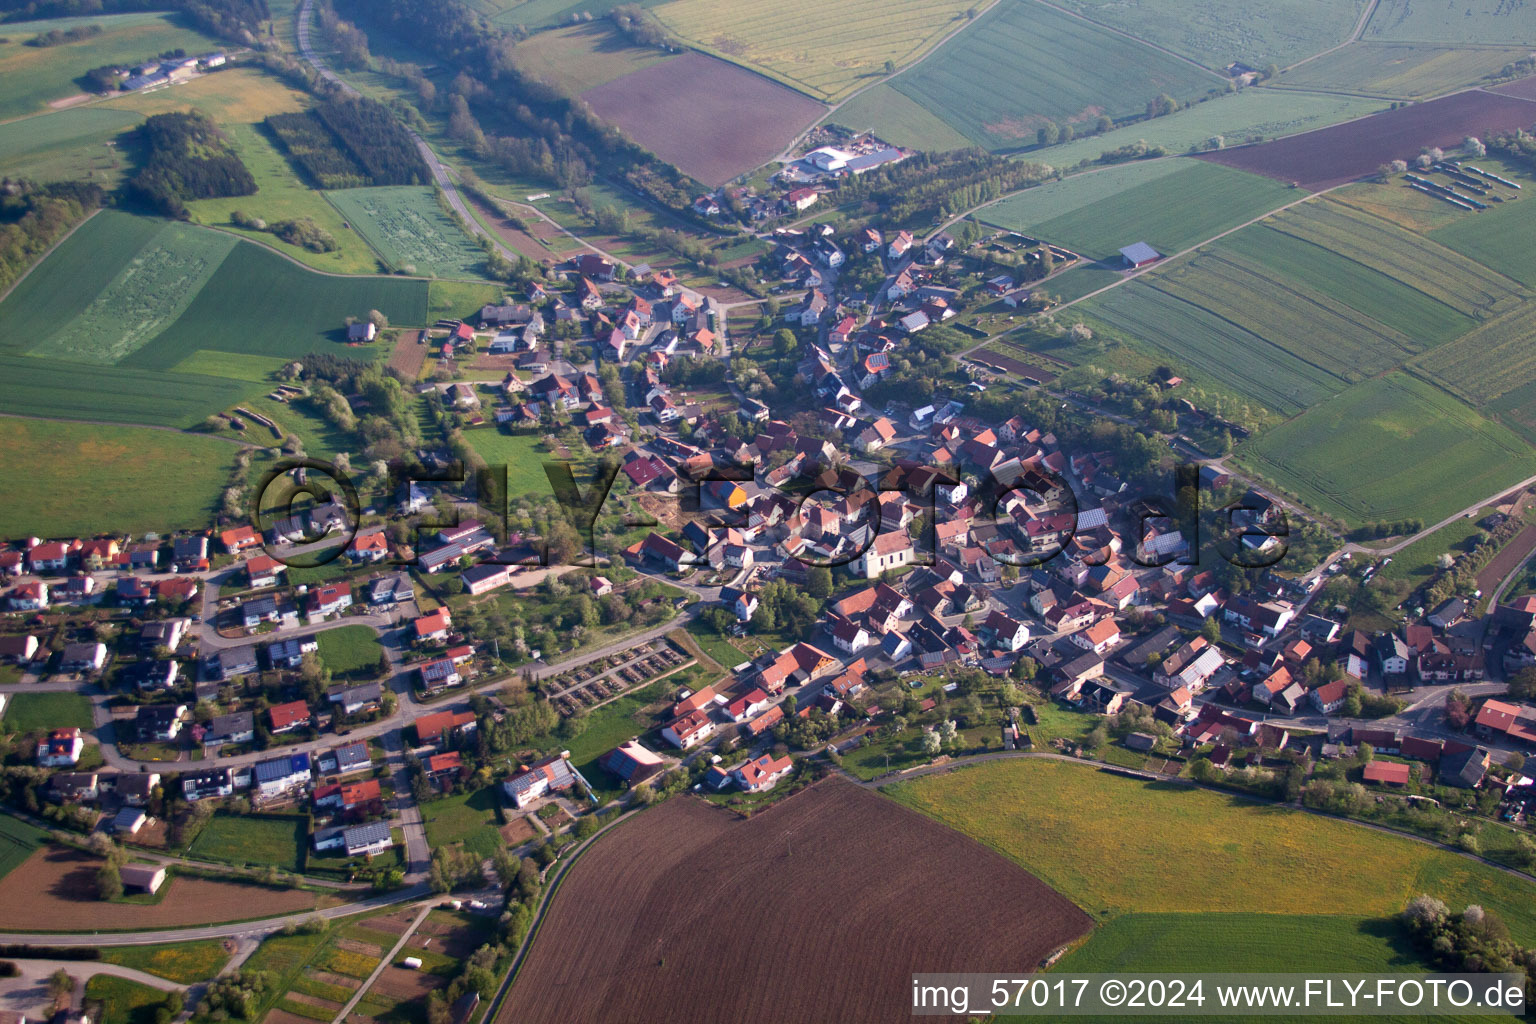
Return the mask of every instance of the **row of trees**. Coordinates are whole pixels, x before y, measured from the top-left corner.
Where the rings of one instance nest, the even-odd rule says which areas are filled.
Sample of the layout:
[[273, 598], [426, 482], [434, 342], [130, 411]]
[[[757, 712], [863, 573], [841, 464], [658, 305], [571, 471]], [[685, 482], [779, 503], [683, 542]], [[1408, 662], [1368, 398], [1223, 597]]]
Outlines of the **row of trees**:
[[255, 42], [263, 24], [271, 18], [266, 0], [0, 0], [0, 22], [10, 22], [143, 11], [180, 10], [199, 29], [214, 36], [248, 44]]

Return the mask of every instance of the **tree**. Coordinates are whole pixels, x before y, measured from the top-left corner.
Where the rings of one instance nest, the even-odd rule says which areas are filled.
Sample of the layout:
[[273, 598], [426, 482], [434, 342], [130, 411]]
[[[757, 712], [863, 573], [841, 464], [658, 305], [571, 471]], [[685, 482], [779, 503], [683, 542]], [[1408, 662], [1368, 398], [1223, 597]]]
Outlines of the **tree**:
[[1487, 148], [1481, 140], [1473, 136], [1469, 136], [1464, 139], [1462, 146], [1463, 153], [1467, 156], [1473, 158], [1481, 158], [1486, 156]]
[[936, 755], [940, 752], [943, 742], [937, 730], [930, 730], [924, 732], [921, 740], [923, 752], [929, 755]]
[[1530, 699], [1536, 696], [1536, 666], [1521, 669], [1508, 678], [1509, 696], [1519, 699]]
[[376, 309], [370, 309], [367, 316], [368, 321], [372, 323], [378, 331], [383, 331], [389, 327], [389, 322], [385, 314]]
[[815, 566], [808, 569], [806, 591], [810, 596], [822, 601], [831, 595], [833, 583], [831, 572], [829, 568], [822, 566]]
[[63, 1005], [72, 997], [76, 983], [74, 978], [64, 968], [59, 968], [48, 977], [48, 992], [56, 1007]]
[[1371, 763], [1374, 756], [1374, 751], [1372, 746], [1367, 743], [1360, 743], [1358, 750], [1358, 757], [1362, 765]]
[[122, 896], [124, 888], [119, 869], [117, 865], [110, 860], [98, 870], [96, 879], [98, 898], [102, 900], [113, 900]]
[[1221, 630], [1219, 620], [1214, 614], [1205, 620], [1201, 630], [1201, 635], [1209, 642], [1214, 644], [1220, 641], [1221, 637]]
[[1278, 76], [1280, 72], [1277, 64], [1273, 63], [1268, 63], [1263, 70], [1263, 78], [1266, 80], [1271, 80]]
[[1060, 139], [1060, 128], [1053, 122], [1040, 127], [1037, 131], [1037, 143], [1041, 146], [1046, 146], [1055, 145]]

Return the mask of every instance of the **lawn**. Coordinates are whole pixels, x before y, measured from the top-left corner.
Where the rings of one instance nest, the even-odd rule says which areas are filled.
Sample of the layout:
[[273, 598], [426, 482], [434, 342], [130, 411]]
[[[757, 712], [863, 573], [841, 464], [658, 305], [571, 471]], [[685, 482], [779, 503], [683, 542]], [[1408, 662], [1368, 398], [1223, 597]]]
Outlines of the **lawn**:
[[1168, 256], [1300, 197], [1279, 182], [1195, 160], [1171, 159], [1116, 165], [1023, 191], [981, 212], [984, 221], [1040, 237], [1096, 259], [1116, 258], [1121, 247], [1143, 240]]
[[393, 270], [436, 277], [477, 277], [482, 275], [485, 254], [451, 219], [438, 205], [433, 188], [426, 186], [383, 186], [328, 191], [324, 195], [353, 228], [367, 240]]
[[1050, 120], [1084, 126], [1106, 114], [1114, 118], [1142, 112], [1147, 102], [1163, 92], [1181, 101], [1194, 99], [1213, 89], [1224, 89], [1226, 80], [1148, 46], [1041, 3], [1014, 0], [998, 4], [912, 69], [893, 79], [891, 85], [985, 148], [1034, 145], [1038, 128]]
[[442, 318], [466, 319], [474, 317], [483, 305], [501, 303], [507, 294], [504, 286], [488, 283], [452, 281], [431, 281], [428, 292], [427, 320]]
[[1354, 524], [1366, 520], [1416, 518], [1435, 523], [1465, 505], [1470, 498], [1488, 496], [1536, 472], [1536, 453], [1507, 428], [1497, 425], [1433, 386], [1399, 372], [1360, 384], [1236, 449], [1239, 462], [1318, 510]]
[[[497, 429], [476, 429], [464, 432], [465, 441], [491, 466], [507, 465], [508, 496], [531, 495], [542, 497], [550, 493], [550, 485], [542, 464], [553, 457], [544, 448], [539, 436], [505, 433]], [[583, 476], [579, 467], [572, 467], [579, 486], [586, 487], [590, 481]]]
[[673, 0], [652, 9], [663, 25], [704, 51], [748, 67], [824, 101], [835, 101], [883, 73], [887, 60], [899, 67], [911, 62], [958, 25], [969, 7], [985, 7], [962, 0], [832, 0], [819, 4], [745, 4], [724, 0]]
[[596, 764], [597, 759], [624, 742], [648, 732], [658, 724], [642, 712], [646, 706], [657, 702], [682, 683], [670, 679], [651, 684], [594, 709], [588, 714], [586, 726], [580, 735], [559, 745], [569, 751], [572, 765], [600, 791], [606, 775]]
[[28, 858], [41, 844], [45, 838], [45, 832], [18, 818], [6, 814], [0, 816], [0, 879]]
[[98, 973], [87, 981], [84, 991], [85, 1001], [100, 1001], [103, 1006], [98, 1020], [103, 1024], [155, 1024], [155, 1011], [164, 1003], [166, 993], [138, 982]]
[[1465, 48], [1358, 42], [1307, 63], [1283, 75], [1276, 83], [1284, 88], [1335, 89], [1401, 99], [1427, 99], [1475, 82], [1530, 53], [1530, 49]]
[[1367, 25], [1361, 38], [1434, 43], [1468, 43], [1536, 45], [1536, 35], [1527, 10], [1500, 0], [1467, 0], [1463, 2], [1412, 2], [1408, 0], [1381, 0]]
[[0, 507], [0, 536], [91, 535], [106, 532], [138, 534], [148, 531], [207, 528], [211, 523], [238, 449], [235, 445], [209, 438], [145, 428], [0, 418], [0, 472], [9, 482], [6, 501]]
[[1224, 0], [1140, 0], [1134, 4], [1118, 0], [1063, 0], [1061, 6], [1150, 42], [1167, 48], [1216, 71], [1235, 59], [1260, 69], [1272, 61], [1283, 66], [1341, 43], [1348, 38], [1365, 4], [1364, 0], [1319, 4], [1306, 0], [1267, 0], [1263, 3], [1231, 3]]
[[327, 630], [316, 635], [319, 656], [324, 666], [332, 671], [335, 677], [373, 678], [376, 674], [382, 649], [372, 628], [364, 625], [349, 625]]
[[[83, 92], [79, 79], [91, 68], [113, 64], [132, 64], [148, 60], [165, 51], [180, 48], [196, 55], [218, 45], [194, 29], [181, 15], [169, 13], [142, 13], [6, 23], [0, 48], [0, 75], [7, 85], [0, 97], [0, 119], [6, 120], [48, 108], [48, 103]], [[99, 26], [103, 31], [89, 38], [49, 47], [26, 46], [26, 42], [38, 34], [82, 26]]]
[[477, 790], [429, 801], [421, 807], [429, 845], [434, 848], [444, 847], [462, 842], [466, 849], [483, 857], [491, 857], [502, 844], [499, 836], [497, 810], [499, 787], [491, 786]]
[[[1536, 893], [1531, 884], [1469, 859], [1341, 821], [1174, 783], [1149, 783], [1109, 774], [1084, 765], [1035, 758], [987, 763], [888, 787], [885, 791], [899, 801], [976, 838], [1021, 864], [1095, 917], [1125, 912], [1222, 914], [1239, 905], [1252, 914], [1388, 916], [1399, 912], [1410, 897], [1427, 891], [1458, 907], [1474, 902], [1499, 912], [1522, 943], [1536, 938]], [[1203, 868], [1219, 866], [1219, 880]]]
[[1272, 138], [1315, 129], [1385, 109], [1384, 101], [1347, 96], [1283, 91], [1266, 88], [1247, 88], [1240, 93], [1224, 95], [1153, 120], [1139, 120], [1097, 136], [1088, 136], [1027, 154], [1027, 158], [1040, 160], [1057, 167], [1071, 167], [1082, 161], [1096, 161], [1102, 153], [1143, 140], [1180, 154], [1220, 136], [1227, 145], [1236, 145], [1255, 137]]
[[18, 733], [74, 727], [87, 731], [93, 728], [91, 700], [83, 694], [65, 691], [13, 693], [6, 704], [3, 722], [7, 730]]
[[306, 817], [298, 815], [244, 815], [216, 813], [199, 833], [186, 853], [191, 858], [262, 866], [271, 865], [285, 871], [297, 872], [302, 870], [307, 836]]
[[193, 984], [216, 976], [230, 957], [219, 940], [196, 941], [156, 945], [110, 946], [102, 948], [102, 961], [143, 971], [182, 984]]

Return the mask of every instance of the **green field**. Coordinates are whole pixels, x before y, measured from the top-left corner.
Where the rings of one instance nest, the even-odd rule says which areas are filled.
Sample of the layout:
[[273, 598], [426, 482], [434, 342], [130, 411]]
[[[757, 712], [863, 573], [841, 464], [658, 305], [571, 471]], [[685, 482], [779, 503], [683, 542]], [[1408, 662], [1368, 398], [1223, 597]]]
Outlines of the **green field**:
[[1509, 391], [1536, 381], [1536, 303], [1530, 303], [1511, 314], [1484, 324], [1454, 343], [1427, 354], [1415, 363], [1416, 371], [1456, 394], [1478, 405], [1493, 401]]
[[219, 940], [201, 940], [157, 945], [119, 946], [102, 947], [102, 962], [136, 969], [182, 984], [194, 984], [216, 976], [230, 956]]
[[961, 0], [835, 0], [815, 5], [742, 4], [731, 0], [674, 0], [653, 8], [653, 13], [667, 28], [704, 51], [751, 68], [818, 99], [834, 101], [882, 74], [887, 59], [899, 67], [909, 63], [962, 23], [966, 9], [986, 7]]
[[1137, 280], [1073, 307], [1072, 312], [1086, 314], [1173, 355], [1178, 369], [1186, 365], [1201, 372], [1272, 411], [1291, 416], [1343, 390], [1344, 381], [1260, 337], [1205, 310]]
[[[1410, 897], [1428, 891], [1456, 907], [1477, 903], [1499, 912], [1522, 943], [1536, 939], [1536, 905], [1531, 884], [1470, 859], [1337, 820], [1173, 783], [1150, 783], [1114, 776], [1083, 765], [1039, 759], [1019, 759], [986, 763], [885, 788], [888, 795], [983, 842], [1016, 861], [1095, 917], [1123, 912], [1225, 914], [1238, 905], [1251, 914], [1385, 916], [1396, 914]], [[1219, 865], [1219, 879], [1200, 867]], [[1276, 946], [1276, 956], [1291, 952]]]
[[1068, 973], [1128, 973], [1210, 969], [1218, 965], [1223, 972], [1265, 972], [1276, 968], [1276, 950], [1283, 950], [1283, 966], [1287, 971], [1372, 972], [1424, 970], [1418, 955], [1395, 922], [1381, 917], [1325, 914], [1292, 915], [1281, 913], [1163, 913], [1129, 913], [1100, 924], [1086, 943], [1060, 960], [1054, 969]]
[[1337, 255], [1329, 250], [1260, 224], [1223, 238], [1215, 247], [1216, 252], [1235, 254], [1272, 270], [1282, 281], [1318, 292], [1346, 305], [1415, 340], [1420, 347], [1431, 347], [1460, 336], [1478, 325], [1476, 320], [1437, 299], [1418, 291], [1380, 271]]
[[1434, 43], [1476, 43], [1531, 46], [1536, 44], [1536, 26], [1523, 4], [1512, 4], [1502, 0], [1382, 0], [1367, 25], [1361, 38]]
[[109, 188], [115, 187], [128, 167], [123, 151], [129, 144], [128, 131], [138, 123], [139, 117], [129, 111], [93, 106], [43, 114], [0, 124], [0, 171], [8, 176], [43, 181], [74, 179], [90, 180]]
[[371, 626], [349, 625], [327, 630], [317, 635], [318, 653], [323, 665], [337, 677], [353, 676], [371, 678], [375, 675], [382, 649]]
[[9, 482], [6, 501], [0, 505], [0, 535], [91, 535], [105, 532], [132, 533], [208, 528], [212, 523], [238, 449], [235, 445], [210, 438], [142, 428], [9, 418], [0, 418], [0, 472]]
[[[1531, 255], [1530, 240], [1536, 233], [1536, 197], [1525, 195], [1513, 201], [1507, 201], [1479, 214], [1465, 214], [1446, 226], [1429, 232], [1430, 238], [1528, 286], [1536, 288], [1536, 261]], [[1528, 189], [1531, 184], [1528, 176], [1524, 183]], [[1492, 170], [1479, 160], [1478, 166]]]
[[1318, 510], [1352, 523], [1368, 520], [1417, 518], [1435, 523], [1465, 505], [1469, 496], [1489, 495], [1536, 473], [1536, 453], [1507, 429], [1484, 418], [1449, 395], [1420, 380], [1398, 373], [1369, 380], [1237, 448], [1237, 460]]
[[[543, 462], [551, 458], [537, 435], [515, 435], [492, 429], [477, 429], [464, 432], [464, 436], [470, 445], [490, 466], [507, 465], [508, 496], [527, 494], [543, 497], [550, 493], [550, 485], [542, 467]], [[578, 470], [573, 469], [577, 474], [579, 485], [586, 486]]]
[[427, 319], [432, 320], [445, 317], [459, 319], [472, 318], [483, 305], [503, 302], [506, 292], [505, 288], [498, 284], [454, 281], [433, 281], [429, 283]]
[[[167, 281], [191, 281], [192, 275], [163, 272], [171, 261], [209, 260], [210, 247], [225, 247], [230, 236], [107, 209], [85, 223], [28, 274], [0, 304], [0, 315], [9, 329], [0, 346], [0, 407], [19, 413], [83, 419], [189, 426], [260, 391], [250, 381], [173, 372], [174, 366], [201, 350], [297, 359], [317, 350], [365, 360], [377, 358], [383, 347], [345, 347], [345, 318], [380, 309], [395, 323], [421, 324], [425, 317], [427, 281], [329, 276], [313, 273], [260, 246], [237, 243], [186, 304], [182, 295], [164, 292]], [[108, 299], [118, 295], [163, 325], [179, 305], [179, 315], [150, 339], [126, 316], [118, 315]], [[77, 361], [21, 354], [25, 350], [66, 352], [75, 359], [94, 359], [87, 373]], [[116, 366], [100, 363], [136, 345]], [[98, 338], [84, 328], [101, 323], [107, 332]]]
[[1313, 243], [1336, 254], [1375, 269], [1472, 317], [1485, 318], [1499, 315], [1517, 307], [1521, 301], [1517, 283], [1444, 246], [1405, 229], [1389, 221], [1327, 198], [1319, 202], [1309, 202], [1290, 208], [1267, 222], [1271, 228]]
[[[121, 248], [98, 256], [104, 263], [119, 265], [118, 273], [71, 318], [60, 321], [56, 329], [36, 337], [26, 354], [85, 363], [116, 364], [149, 343], [179, 317], [238, 243], [235, 237], [172, 221], [158, 222], [158, 230], [128, 255]], [[120, 215], [108, 210], [92, 220], [107, 227]], [[138, 240], [138, 232], [119, 234], [125, 245]]]
[[1169, 159], [1121, 165], [1077, 175], [1018, 193], [981, 212], [986, 222], [1035, 235], [1096, 259], [1118, 259], [1118, 249], [1142, 240], [1168, 256], [1301, 197], [1278, 182], [1197, 160]]
[[1346, 381], [1355, 382], [1398, 366], [1424, 347], [1414, 339], [1300, 283], [1274, 274], [1268, 267], [1236, 253], [1215, 248], [1147, 275], [1144, 280], [1152, 287], [1197, 306]]
[[167, 993], [137, 982], [104, 974], [97, 974], [89, 979], [85, 985], [84, 996], [87, 1001], [101, 1001], [102, 1007], [99, 1019], [102, 1024], [154, 1024], [156, 1011], [164, 1002]]
[[191, 858], [261, 866], [271, 865], [285, 871], [296, 872], [302, 870], [307, 836], [306, 817], [299, 815], [243, 815], [216, 813], [199, 833], [187, 851], [187, 856]]
[[1342, 43], [1350, 34], [1365, 5], [1364, 0], [1320, 4], [1305, 0], [1274, 0], [1261, 4], [1234, 4], [1216, 0], [1140, 0], [1134, 4], [1118, 0], [1063, 0], [1061, 6], [1157, 45], [1163, 46], [1216, 71], [1236, 59], [1258, 69], [1271, 62], [1283, 66]]
[[462, 842], [466, 849], [484, 857], [490, 857], [501, 845], [496, 808], [499, 798], [499, 787], [492, 786], [427, 802], [420, 806], [429, 844], [434, 849]]
[[[138, 63], [155, 57], [162, 52], [179, 48], [196, 55], [218, 45], [192, 28], [177, 14], [145, 13], [7, 23], [4, 27], [5, 42], [0, 42], [0, 73], [7, 85], [0, 97], [0, 119], [10, 119], [47, 108], [47, 103], [83, 92], [77, 79], [93, 68], [108, 65]], [[98, 26], [104, 31], [90, 38], [48, 47], [25, 46], [28, 39], [55, 29], [63, 30], [79, 26]]]
[[573, 97], [593, 88], [668, 59], [669, 54], [657, 48], [629, 45], [606, 21], [569, 26], [535, 34], [514, 46], [513, 57], [521, 72], [554, 86]]
[[1058, 167], [1072, 167], [1080, 162], [1097, 160], [1101, 154], [1142, 140], [1177, 154], [1205, 145], [1214, 137], [1220, 136], [1228, 147], [1255, 138], [1273, 138], [1311, 130], [1376, 112], [1388, 106], [1382, 101], [1349, 96], [1294, 92], [1250, 87], [1239, 93], [1223, 95], [1151, 121], [1141, 120], [1096, 136], [1090, 136], [1029, 153], [1027, 157]]
[[175, 365], [174, 372], [196, 374], [264, 384], [272, 383], [276, 372], [289, 362], [279, 357], [206, 350], [201, 350], [193, 353]]
[[480, 276], [485, 257], [482, 251], [453, 222], [439, 206], [432, 188], [427, 186], [385, 186], [330, 191], [325, 195], [351, 226], [381, 253], [392, 269], [413, 268], [415, 273], [429, 276], [468, 277]]
[[930, 151], [946, 151], [970, 147], [973, 143], [939, 117], [889, 85], [879, 84], [848, 100], [827, 118], [827, 123], [837, 124], [859, 132], [869, 131], [893, 145]]
[[1225, 84], [1222, 79], [1150, 47], [1040, 3], [1014, 0], [998, 4], [917, 66], [891, 80], [894, 87], [960, 131], [978, 145], [996, 148], [1035, 144], [1037, 129], [1047, 121], [1090, 124], [1104, 113], [1114, 118], [1143, 111], [1147, 102], [1162, 92], [1186, 102]]
[[1276, 83], [1283, 88], [1335, 89], [1401, 99], [1423, 99], [1437, 96], [1461, 86], [1470, 85], [1529, 54], [1529, 49], [1466, 48], [1359, 42], [1313, 60], [1283, 75]]
[[12, 694], [6, 704], [3, 722], [6, 729], [13, 732], [30, 732], [75, 727], [87, 732], [93, 728], [91, 700], [83, 694], [64, 691]]
[[40, 845], [45, 837], [45, 833], [25, 821], [7, 814], [0, 816], [0, 879], [28, 858]]

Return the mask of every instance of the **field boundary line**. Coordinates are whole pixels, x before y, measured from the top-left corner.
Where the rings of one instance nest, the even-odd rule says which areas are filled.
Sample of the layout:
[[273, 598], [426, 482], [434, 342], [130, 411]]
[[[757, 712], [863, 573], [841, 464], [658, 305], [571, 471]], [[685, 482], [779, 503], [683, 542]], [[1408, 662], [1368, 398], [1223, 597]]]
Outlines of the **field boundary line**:
[[140, 428], [180, 434], [231, 443], [247, 449], [262, 450], [270, 446], [259, 445], [246, 440], [164, 425], [104, 420], [89, 420], [73, 418], [41, 416], [0, 411], [0, 417], [18, 419], [97, 426], [107, 426], [125, 428]]
[[1314, 54], [1281, 69], [1282, 74], [1311, 61], [1337, 51], [1353, 43], [1358, 42], [1379, 4], [1379, 0], [1370, 0], [1358, 20], [1353, 31], [1344, 41], [1334, 46]]
[[1096, 20], [1078, 12], [1062, 7], [1048, 0], [1034, 0], [1038, 4], [1055, 10], [1065, 15], [1095, 26], [1145, 46], [1181, 62], [1197, 68], [1222, 81], [1231, 81], [1213, 69], [1177, 52], [1123, 30]]
[[4, 301], [31, 273], [78, 230], [102, 211], [105, 207], [98, 207], [72, 227], [62, 236], [53, 243], [28, 266], [25, 271], [0, 294], [0, 302]]
[[429, 902], [421, 907], [416, 917], [394, 945], [354, 993], [352, 997], [333, 1019], [332, 1024], [341, 1024], [359, 1001], [363, 998], [387, 967], [392, 966], [394, 959], [433, 909], [433, 903]]
[[[363, 243], [375, 256], [381, 266], [390, 267], [394, 265], [384, 255], [363, 233], [353, 226], [353, 218], [344, 213], [332, 200], [327, 190], [317, 188], [313, 190], [318, 192], [329, 207], [341, 217], [344, 224], [351, 233], [360, 239]], [[375, 276], [399, 276], [392, 271], [387, 275], [372, 275]]]

